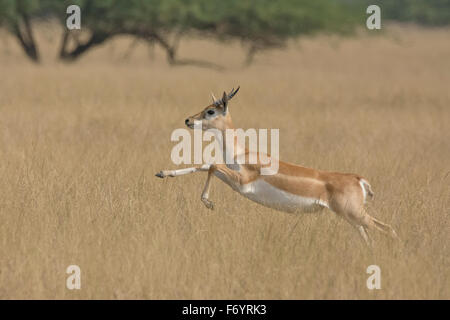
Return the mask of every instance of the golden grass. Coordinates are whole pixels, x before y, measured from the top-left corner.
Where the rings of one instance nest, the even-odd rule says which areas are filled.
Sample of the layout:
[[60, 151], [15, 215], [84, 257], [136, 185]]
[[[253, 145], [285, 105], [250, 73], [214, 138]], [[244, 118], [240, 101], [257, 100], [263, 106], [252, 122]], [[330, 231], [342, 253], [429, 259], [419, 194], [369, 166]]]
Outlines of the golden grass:
[[[220, 45], [200, 40], [184, 41], [180, 53], [184, 57], [200, 57], [229, 66], [224, 72], [191, 67], [169, 68], [161, 51], [150, 52], [142, 43], [137, 46], [128, 60], [122, 59], [131, 40], [122, 37], [93, 51], [75, 65], [60, 65], [47, 58], [42, 66], [33, 66], [22, 56], [13, 39], [1, 34], [0, 58], [0, 298], [51, 299], [105, 298], [242, 299], [449, 299], [450, 161], [450, 54], [449, 29], [391, 28], [385, 36], [375, 37], [366, 35], [345, 39], [326, 37], [302, 40], [283, 51], [272, 51], [257, 57], [254, 66], [242, 69], [243, 51], [235, 44]], [[211, 200], [215, 202], [216, 211], [208, 211], [199, 200], [205, 177], [203, 173], [163, 180], [153, 177], [158, 170], [175, 168], [170, 159], [172, 130], [183, 126], [184, 119], [209, 103], [210, 90], [217, 94], [239, 84], [242, 88], [230, 105], [235, 125], [246, 128], [280, 128], [280, 153], [283, 160], [321, 169], [358, 173], [370, 180], [376, 197], [369, 205], [368, 213], [394, 226], [404, 245], [395, 244], [380, 234], [371, 233], [375, 241], [373, 252], [369, 252], [349, 225], [329, 211], [318, 214], [288, 215], [255, 204], [241, 197], [217, 179], [213, 180]], [[369, 291], [366, 287], [366, 267], [372, 264], [380, 265], [382, 274], [382, 290]], [[81, 290], [66, 290], [66, 266], [78, 264], [82, 272]], [[52, 58], [55, 54], [56, 35], [49, 31], [43, 34], [43, 52]]]

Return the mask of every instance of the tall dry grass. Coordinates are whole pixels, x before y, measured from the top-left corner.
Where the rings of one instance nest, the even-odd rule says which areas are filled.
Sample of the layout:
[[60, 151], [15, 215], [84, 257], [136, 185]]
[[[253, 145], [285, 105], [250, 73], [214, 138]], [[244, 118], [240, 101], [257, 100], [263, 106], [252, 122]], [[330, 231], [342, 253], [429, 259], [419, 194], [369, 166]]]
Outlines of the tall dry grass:
[[[364, 35], [346, 39], [323, 37], [293, 43], [286, 51], [272, 51], [258, 57], [253, 67], [242, 68], [243, 53], [236, 44], [219, 45], [199, 40], [184, 41], [180, 54], [186, 57], [201, 57], [229, 66], [224, 72], [190, 67], [172, 68], [166, 65], [163, 54], [139, 44], [128, 59], [123, 59], [131, 40], [120, 38], [90, 53], [78, 63], [69, 66], [53, 63], [48, 57], [42, 66], [31, 65], [21, 54], [14, 41], [3, 33], [1, 37], [0, 70], [0, 298], [51, 299], [105, 298], [244, 299], [400, 299], [449, 299], [450, 161], [450, 53], [449, 30], [427, 30], [391, 27], [380, 38]], [[368, 209], [372, 215], [394, 226], [403, 242], [401, 246], [374, 232], [375, 246], [372, 253], [361, 243], [358, 233], [329, 210], [320, 214], [288, 215], [254, 204], [215, 179], [211, 196], [217, 208], [211, 213], [199, 200], [206, 175], [196, 174], [162, 181], [153, 176], [158, 170], [176, 168], [170, 161], [170, 133], [183, 125], [184, 119], [209, 103], [210, 90], [217, 94], [239, 84], [242, 89], [229, 106], [236, 126], [247, 128], [280, 128], [281, 159], [320, 169], [359, 173], [370, 181], [376, 194]], [[372, 264], [380, 265], [383, 289], [371, 291], [366, 288], [366, 267]], [[66, 289], [66, 267], [71, 264], [80, 265], [82, 274], [81, 291]], [[42, 50], [46, 57], [55, 54], [56, 34], [45, 28]]]

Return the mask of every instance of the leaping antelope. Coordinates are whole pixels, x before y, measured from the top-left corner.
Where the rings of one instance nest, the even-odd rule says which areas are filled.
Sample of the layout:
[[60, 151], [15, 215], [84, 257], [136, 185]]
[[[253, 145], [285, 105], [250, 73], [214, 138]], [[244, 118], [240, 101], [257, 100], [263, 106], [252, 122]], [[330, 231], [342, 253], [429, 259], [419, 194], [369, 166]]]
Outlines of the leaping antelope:
[[[378, 230], [397, 239], [396, 233], [391, 226], [378, 220], [371, 216], [365, 211], [364, 206], [367, 197], [372, 198], [374, 194], [368, 181], [361, 176], [349, 173], [329, 172], [305, 167], [281, 161], [264, 154], [271, 161], [278, 161], [278, 172], [273, 175], [262, 175], [260, 170], [269, 164], [261, 164], [259, 154], [257, 164], [213, 164], [176, 170], [163, 170], [155, 175], [160, 178], [173, 177], [198, 172], [208, 172], [206, 183], [201, 196], [201, 200], [208, 209], [213, 209], [213, 203], [209, 200], [210, 182], [213, 175], [217, 177], [245, 197], [259, 204], [285, 212], [315, 212], [328, 208], [343, 218], [356, 228], [366, 244], [371, 245], [367, 229]], [[238, 91], [239, 87], [228, 94], [224, 91], [222, 99], [216, 99], [202, 111], [186, 119], [185, 123], [190, 129], [194, 128], [194, 121], [201, 121], [202, 130], [216, 129], [224, 136], [223, 151], [224, 156], [233, 144], [233, 159], [243, 155], [247, 158], [251, 152], [244, 146], [239, 146], [236, 138], [225, 134], [225, 130], [236, 130], [233, 125], [229, 108], [229, 102]]]

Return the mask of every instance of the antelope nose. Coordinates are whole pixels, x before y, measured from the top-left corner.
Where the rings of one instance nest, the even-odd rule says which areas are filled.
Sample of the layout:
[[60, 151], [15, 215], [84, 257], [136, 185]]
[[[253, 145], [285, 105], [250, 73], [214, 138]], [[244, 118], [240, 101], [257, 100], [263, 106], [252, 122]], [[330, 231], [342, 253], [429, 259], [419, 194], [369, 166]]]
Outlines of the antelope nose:
[[185, 122], [186, 126], [189, 122], [189, 119], [186, 119]]

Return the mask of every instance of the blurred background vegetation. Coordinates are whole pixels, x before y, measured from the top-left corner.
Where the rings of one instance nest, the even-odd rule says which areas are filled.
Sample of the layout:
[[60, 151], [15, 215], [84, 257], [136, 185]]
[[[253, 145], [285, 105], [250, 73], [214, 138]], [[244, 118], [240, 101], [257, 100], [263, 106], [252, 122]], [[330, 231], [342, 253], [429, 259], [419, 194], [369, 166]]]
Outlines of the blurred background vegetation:
[[[76, 60], [89, 50], [104, 43], [118, 35], [129, 35], [153, 45], [159, 45], [165, 52], [170, 65], [189, 64], [213, 66], [213, 64], [198, 60], [182, 60], [176, 55], [180, 40], [189, 35], [215, 39], [219, 41], [238, 40], [247, 52], [246, 64], [251, 63], [255, 54], [266, 49], [283, 47], [288, 39], [320, 32], [343, 34], [350, 34], [357, 27], [364, 27], [367, 16], [365, 9], [369, 4], [378, 4], [381, 8], [383, 21], [410, 22], [430, 26], [444, 26], [450, 24], [450, 0], [313, 0], [226, 0], [93, 0], [0, 0], [0, 27], [6, 28], [17, 40], [28, 57], [37, 64], [40, 60], [39, 46], [34, 35], [33, 25], [43, 21], [56, 20], [65, 30], [61, 36], [58, 56], [60, 60], [68, 62]], [[80, 5], [81, 11], [81, 31], [70, 31], [65, 28], [67, 15], [66, 8], [72, 4]]]

